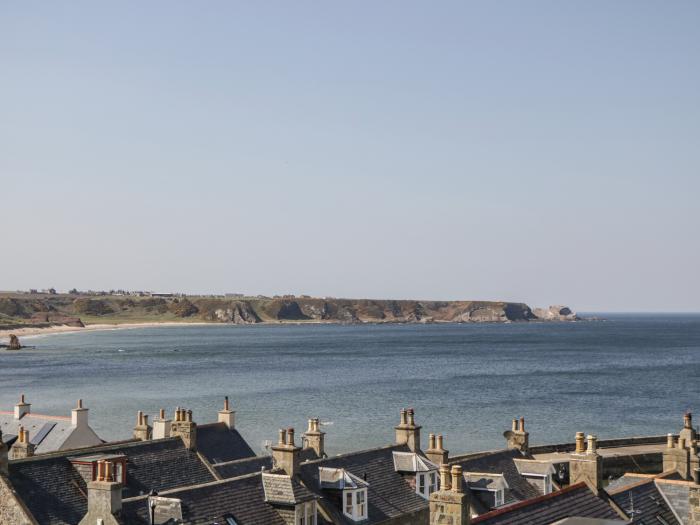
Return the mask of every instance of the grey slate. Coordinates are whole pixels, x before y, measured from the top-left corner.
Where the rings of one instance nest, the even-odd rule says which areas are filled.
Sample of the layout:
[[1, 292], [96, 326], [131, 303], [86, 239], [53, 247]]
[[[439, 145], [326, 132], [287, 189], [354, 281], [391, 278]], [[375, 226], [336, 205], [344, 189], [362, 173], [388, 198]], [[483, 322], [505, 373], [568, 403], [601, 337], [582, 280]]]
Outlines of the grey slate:
[[583, 482], [550, 494], [521, 502], [484, 514], [473, 519], [471, 524], [494, 525], [549, 525], [558, 520], [570, 517], [579, 517], [620, 520], [621, 518], [608, 502], [604, 499], [595, 495]]
[[[629, 486], [612, 493], [608, 491], [615, 503], [633, 519], [632, 523], [639, 525], [658, 525], [663, 522], [658, 519], [659, 516], [670, 525], [682, 525], [676, 518], [663, 496], [659, 491], [653, 479], [648, 479]], [[634, 514], [630, 514], [630, 509], [634, 509]]]
[[204, 455], [211, 464], [221, 463], [255, 456], [255, 453], [238, 431], [235, 429], [230, 429], [223, 423], [212, 423], [208, 424], [198, 425], [197, 430], [197, 450]]

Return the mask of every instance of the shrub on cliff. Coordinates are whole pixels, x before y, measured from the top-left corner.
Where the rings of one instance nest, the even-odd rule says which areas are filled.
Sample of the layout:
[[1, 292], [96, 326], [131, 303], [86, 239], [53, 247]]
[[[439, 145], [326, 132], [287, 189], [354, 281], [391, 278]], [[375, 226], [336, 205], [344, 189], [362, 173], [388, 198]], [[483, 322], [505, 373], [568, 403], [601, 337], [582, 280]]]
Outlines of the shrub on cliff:
[[104, 315], [114, 313], [114, 311], [109, 304], [105, 301], [97, 299], [84, 298], [80, 298], [73, 301], [73, 307], [76, 313], [86, 315]]
[[189, 317], [198, 313], [199, 309], [193, 303], [186, 299], [181, 299], [183, 300], [174, 302], [169, 306], [169, 310], [174, 314], [179, 317]]

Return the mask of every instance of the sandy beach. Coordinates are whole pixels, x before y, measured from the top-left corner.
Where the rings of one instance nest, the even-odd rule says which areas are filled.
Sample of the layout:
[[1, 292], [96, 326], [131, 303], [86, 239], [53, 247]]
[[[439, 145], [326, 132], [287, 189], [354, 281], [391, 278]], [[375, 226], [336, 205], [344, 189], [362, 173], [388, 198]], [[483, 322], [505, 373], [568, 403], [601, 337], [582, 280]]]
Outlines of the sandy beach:
[[48, 327], [27, 327], [12, 329], [6, 329], [0, 330], [0, 344], [7, 344], [10, 333], [15, 335], [21, 340], [33, 338], [38, 336], [61, 333], [114, 330], [171, 326], [192, 326], [215, 325], [220, 323], [197, 322], [199, 323], [181, 322], [148, 322], [144, 323], [103, 324], [91, 324], [84, 327], [78, 327], [65, 325], [61, 325]]

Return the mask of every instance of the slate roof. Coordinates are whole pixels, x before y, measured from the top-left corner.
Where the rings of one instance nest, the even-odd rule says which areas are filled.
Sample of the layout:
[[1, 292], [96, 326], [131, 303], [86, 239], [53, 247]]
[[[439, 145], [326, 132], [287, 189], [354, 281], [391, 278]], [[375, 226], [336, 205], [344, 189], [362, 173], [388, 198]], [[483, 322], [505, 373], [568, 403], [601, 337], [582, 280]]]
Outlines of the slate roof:
[[[643, 480], [613, 492], [607, 490], [611, 497], [620, 508], [633, 518], [632, 523], [639, 525], [658, 525], [663, 522], [672, 525], [682, 525], [678, 520], [662, 495], [657, 488], [654, 478]], [[659, 521], [659, 517], [666, 521]], [[629, 512], [634, 508], [634, 513]]]
[[[393, 451], [411, 452], [406, 445], [392, 445], [385, 447], [363, 451], [307, 462], [300, 465], [300, 476], [305, 486], [319, 495], [328, 496], [330, 491], [320, 489], [319, 480], [319, 467], [324, 467], [344, 469], [360, 479], [365, 479], [369, 486], [367, 494], [368, 518], [363, 524], [379, 523], [386, 520], [403, 516], [428, 509], [428, 501], [416, 493], [415, 490], [403, 476], [394, 469]], [[354, 524], [354, 522], [344, 516], [338, 504], [329, 498], [318, 502], [338, 523]]]
[[[14, 419], [14, 412], [0, 411], [0, 427], [6, 443], [10, 441], [11, 436], [17, 436], [19, 425], [29, 432], [30, 442], [36, 445], [35, 454], [41, 454], [60, 450], [64, 443], [76, 428], [71, 425], [71, 417], [52, 416], [30, 413], [26, 414], [20, 419]], [[37, 438], [41, 439], [37, 445]], [[100, 443], [96, 440], [95, 444]]]
[[83, 454], [77, 454], [75, 450], [48, 454], [10, 462], [10, 480], [17, 492], [37, 521], [43, 525], [73, 525], [81, 520], [87, 509], [86, 484], [67, 458], [100, 453], [121, 454], [127, 456], [126, 486], [123, 490], [124, 497], [146, 494], [153, 489], [160, 491], [182, 486], [211, 481], [215, 478], [195, 452], [188, 451], [179, 437], [159, 440], [123, 443], [99, 446], [80, 450]]
[[276, 474], [264, 472], [261, 475], [266, 502], [277, 503], [288, 505], [292, 505], [317, 499], [317, 496], [312, 493], [296, 480], [285, 474]]
[[674, 513], [677, 519], [684, 523], [687, 519], [690, 511], [688, 498], [689, 494], [688, 484], [686, 483], [661, 480], [655, 480], [655, 484], [659, 492], [663, 497], [669, 507]]
[[198, 425], [197, 430], [197, 450], [204, 455], [211, 464], [221, 463], [255, 456], [254, 452], [248, 444], [236, 429], [230, 429], [223, 423], [212, 423], [208, 424]]
[[472, 520], [472, 524], [495, 525], [549, 525], [554, 522], [569, 517], [583, 517], [616, 520], [620, 520], [620, 516], [606, 500], [594, 494], [585, 483], [579, 483], [556, 492], [510, 505], [479, 516]]
[[260, 457], [248, 458], [214, 465], [213, 467], [219, 476], [224, 479], [236, 477], [254, 473], [261, 471], [263, 467], [267, 470], [272, 470], [272, 457], [268, 456], [262, 456]]
[[[284, 521], [273, 505], [265, 502], [265, 495], [260, 472], [236, 478], [163, 492], [158, 495], [181, 500], [182, 515], [184, 523], [225, 523], [225, 518], [229, 516], [234, 518], [239, 525], [286, 525]], [[122, 521], [129, 525], [149, 525], [148, 497], [140, 497], [123, 501], [122, 509]]]
[[502, 474], [509, 488], [504, 491], [504, 504], [510, 504], [542, 495], [539, 489], [527, 481], [520, 473], [516, 465], [516, 459], [528, 459], [528, 456], [523, 455], [520, 451], [513, 449], [486, 453], [449, 460], [449, 465], [461, 465], [464, 473], [475, 472], [485, 474]]

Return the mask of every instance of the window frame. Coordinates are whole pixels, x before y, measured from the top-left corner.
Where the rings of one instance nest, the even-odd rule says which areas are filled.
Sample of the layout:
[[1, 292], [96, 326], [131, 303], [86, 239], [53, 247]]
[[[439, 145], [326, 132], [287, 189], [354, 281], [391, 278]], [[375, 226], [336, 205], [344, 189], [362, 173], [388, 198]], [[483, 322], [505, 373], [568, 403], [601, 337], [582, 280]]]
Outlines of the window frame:
[[[368, 497], [367, 488], [359, 488], [355, 489], [347, 489], [343, 490], [343, 514], [354, 521], [361, 521], [367, 519], [368, 515]], [[348, 497], [352, 503], [351, 505], [351, 513], [348, 512]], [[359, 501], [361, 496], [362, 502], [360, 503]], [[363, 512], [360, 512], [361, 507]]]

